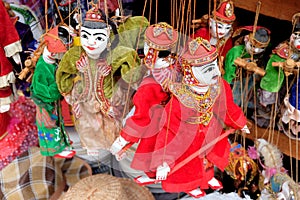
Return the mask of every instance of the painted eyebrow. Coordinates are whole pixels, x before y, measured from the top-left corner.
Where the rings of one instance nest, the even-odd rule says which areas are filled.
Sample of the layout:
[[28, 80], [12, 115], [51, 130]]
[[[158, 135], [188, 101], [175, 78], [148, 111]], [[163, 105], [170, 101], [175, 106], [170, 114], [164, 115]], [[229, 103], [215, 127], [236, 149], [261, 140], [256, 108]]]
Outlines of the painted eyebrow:
[[84, 30], [81, 30], [81, 32], [83, 32], [89, 35], [92, 35], [90, 33]]
[[[102, 35], [106, 37], [107, 35], [103, 33], [97, 33], [93, 34], [94, 36], [98, 35]], [[92, 34], [84, 30], [80, 31], [83, 32], [91, 36]]]
[[107, 35], [103, 33], [95, 33], [94, 36], [98, 35], [102, 35], [106, 37]]

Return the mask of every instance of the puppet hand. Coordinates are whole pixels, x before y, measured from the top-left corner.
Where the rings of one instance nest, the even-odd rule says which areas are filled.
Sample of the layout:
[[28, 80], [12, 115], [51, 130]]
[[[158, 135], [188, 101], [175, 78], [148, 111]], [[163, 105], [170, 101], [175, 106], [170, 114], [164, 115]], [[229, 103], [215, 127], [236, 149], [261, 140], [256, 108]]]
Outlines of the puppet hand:
[[4, 113], [10, 110], [10, 104], [5, 104], [7, 105], [0, 105], [0, 113]]
[[20, 65], [21, 64], [21, 60], [20, 55], [19, 53], [15, 53], [12, 57], [16, 64]]
[[111, 147], [110, 150], [110, 152], [114, 155], [118, 154], [122, 149], [122, 148], [126, 146], [129, 142], [125, 140], [122, 136], [119, 136], [114, 142]]
[[75, 103], [72, 105], [72, 109], [74, 114], [77, 119], [80, 118], [81, 114], [81, 110], [80, 105], [81, 104]]
[[76, 67], [82, 74], [86, 69], [89, 64], [88, 59], [88, 58], [87, 56], [81, 56], [81, 58], [77, 61], [76, 62]]
[[121, 116], [121, 114], [118, 110], [118, 109], [112, 106], [110, 106], [108, 110], [107, 115], [111, 118], [115, 119], [120, 116]]
[[243, 132], [247, 134], [250, 134], [250, 131], [247, 125], [246, 125], [240, 130]]
[[98, 70], [101, 75], [105, 77], [106, 76], [108, 76], [111, 71], [111, 66], [106, 65], [108, 64], [99, 63], [97, 66]]
[[69, 94], [65, 95], [64, 94], [64, 98], [66, 102], [70, 105], [72, 105], [71, 102], [71, 95]]
[[165, 162], [163, 162], [163, 164], [157, 167], [156, 178], [156, 180], [166, 180], [167, 176], [170, 171], [170, 169], [169, 165]]

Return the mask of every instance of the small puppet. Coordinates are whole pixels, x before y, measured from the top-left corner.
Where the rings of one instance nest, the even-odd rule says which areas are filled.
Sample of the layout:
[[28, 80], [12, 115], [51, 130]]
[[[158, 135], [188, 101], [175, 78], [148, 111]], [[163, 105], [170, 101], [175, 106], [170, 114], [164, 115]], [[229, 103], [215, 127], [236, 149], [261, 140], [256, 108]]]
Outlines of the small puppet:
[[[230, 49], [226, 56], [225, 63], [225, 73], [223, 77], [227, 82], [231, 84], [236, 77], [237, 67], [242, 62], [235, 62], [237, 58], [243, 59], [249, 67], [245, 66], [239, 66], [244, 68], [248, 70], [255, 73], [260, 69], [250, 67], [250, 62], [254, 62], [257, 67], [264, 66], [265, 62], [264, 57], [264, 53], [269, 44], [270, 40], [270, 36], [271, 32], [265, 27], [257, 26], [255, 31], [255, 35], [253, 35], [253, 31], [254, 27], [252, 26], [246, 26], [242, 27], [235, 31], [235, 34], [239, 34], [236, 32], [249, 31], [244, 37], [244, 44], [238, 45]], [[253, 55], [253, 61], [251, 59]]]
[[296, 13], [292, 18], [293, 26], [293, 30], [291, 35], [289, 41], [285, 41], [279, 44], [273, 51], [267, 64], [266, 69], [266, 74], [262, 78], [260, 83], [260, 87], [267, 92], [271, 93], [271, 95], [267, 93], [266, 95], [271, 96], [271, 98], [264, 98], [266, 102], [262, 102], [266, 105], [269, 104], [275, 104], [275, 96], [277, 92], [279, 92], [282, 87], [285, 77], [297, 73], [297, 68], [298, 68], [296, 63], [300, 61], [300, 13]]
[[232, 34], [232, 30], [233, 30], [232, 26], [236, 18], [235, 14], [234, 13], [234, 6], [233, 2], [229, 0], [224, 0], [226, 1], [221, 1], [214, 13], [213, 11], [211, 16], [208, 20], [208, 26], [206, 27], [202, 27], [196, 31], [193, 35], [193, 38], [200, 37], [201, 37], [209, 41], [212, 45], [216, 46], [218, 50], [218, 54], [224, 58], [229, 50], [232, 48], [233, 44], [231, 36]]
[[[176, 59], [172, 53], [178, 39], [178, 33], [174, 28], [165, 22], [151, 25], [146, 29], [145, 36], [144, 53], [145, 55], [144, 62], [148, 70], [148, 75], [145, 76], [139, 87], [134, 95], [133, 100], [135, 110], [133, 116], [127, 119], [125, 126], [121, 130], [120, 135], [111, 147], [111, 151], [119, 160], [123, 155], [124, 147], [128, 148], [128, 145], [135, 143], [139, 143], [138, 147], [135, 154], [131, 167], [138, 170], [144, 170], [149, 168], [150, 163], [144, 162], [146, 156], [150, 158], [153, 151], [156, 139], [156, 134], [159, 128], [159, 120], [163, 112], [163, 108], [171, 96], [167, 88], [169, 84], [176, 81], [180, 76], [181, 71], [177, 69], [176, 63]], [[149, 133], [151, 135], [145, 135]]]
[[13, 91], [15, 96], [17, 96], [16, 92], [15, 83], [15, 76], [13, 70], [13, 66], [8, 58], [11, 57], [14, 59], [15, 63], [20, 64], [21, 63], [19, 52], [23, 51], [20, 39], [17, 31], [15, 27], [13, 22], [16, 19], [11, 19], [6, 9], [3, 1], [0, 1], [0, 11], [2, 15], [0, 19], [0, 31], [1, 35], [0, 40], [0, 88], [1, 92], [0, 99], [0, 107], [9, 107], [9, 105], [13, 100]]
[[71, 149], [71, 143], [65, 130], [64, 123], [61, 111], [61, 99], [62, 97], [58, 89], [56, 82], [55, 75], [59, 61], [72, 43], [71, 35], [66, 27], [58, 25], [46, 33], [43, 38], [45, 43], [42, 55], [41, 55], [36, 64], [31, 85], [31, 96], [35, 103], [37, 108], [36, 123], [38, 130], [40, 149], [41, 154], [45, 156], [52, 156], [70, 158], [74, 156], [76, 152]]
[[[264, 107], [259, 104], [256, 104], [254, 95], [259, 95], [262, 93], [259, 84], [260, 80], [265, 74], [264, 68], [269, 58], [268, 51], [266, 51], [270, 41], [270, 36], [271, 32], [265, 27], [257, 26], [255, 30], [253, 26], [244, 26], [246, 27], [241, 27], [235, 31], [234, 35], [240, 35], [242, 32], [246, 32], [247, 34], [243, 36], [244, 43], [236, 46], [229, 50], [226, 56], [225, 62], [225, 73], [223, 77], [227, 82], [231, 84], [232, 89], [234, 98], [234, 102], [238, 105], [245, 111], [257, 109], [257, 113], [259, 113], [259, 117], [255, 116], [252, 116], [257, 122], [259, 126], [266, 126], [269, 122], [271, 112], [267, 112], [269, 108]], [[247, 113], [253, 113], [252, 111]]]
[[279, 125], [279, 129], [283, 131], [289, 138], [299, 140], [300, 138], [300, 133], [299, 135], [300, 129], [300, 123], [299, 125], [300, 119], [300, 109], [299, 104], [300, 106], [299, 96], [299, 92], [300, 80], [296, 81], [298, 82], [292, 85], [291, 89], [284, 99], [284, 101], [283, 99], [284, 105], [281, 110], [281, 116], [280, 120], [278, 124]]

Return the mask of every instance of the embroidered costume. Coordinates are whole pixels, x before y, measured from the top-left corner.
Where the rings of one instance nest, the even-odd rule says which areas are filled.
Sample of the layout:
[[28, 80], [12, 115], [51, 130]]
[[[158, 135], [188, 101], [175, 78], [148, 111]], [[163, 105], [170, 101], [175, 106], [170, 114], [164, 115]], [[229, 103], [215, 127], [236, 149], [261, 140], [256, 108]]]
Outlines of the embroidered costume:
[[[119, 132], [121, 127], [121, 118], [126, 103], [131, 102], [126, 99], [128, 88], [139, 82], [142, 75], [140, 65], [140, 60], [135, 50], [131, 48], [123, 46], [118, 46], [109, 52], [105, 51], [109, 40], [110, 29], [107, 27], [104, 14], [96, 7], [94, 7], [87, 12], [86, 18], [81, 29], [81, 46], [75, 46], [69, 49], [64, 56], [59, 64], [56, 77], [59, 90], [65, 97], [68, 103], [72, 105], [75, 116], [75, 127], [80, 137], [82, 147], [92, 151], [97, 151], [100, 149], [109, 149], [109, 148]], [[97, 47], [89, 43], [90, 39], [94, 39]], [[97, 40], [93, 37], [98, 37], [101, 32], [102, 41]]]
[[[148, 162], [151, 158], [156, 140], [156, 135], [159, 129], [159, 122], [163, 112], [163, 107], [169, 99], [168, 85], [180, 77], [180, 72], [176, 66], [176, 61], [171, 54], [171, 50], [175, 45], [178, 38], [178, 34], [171, 26], [166, 23], [159, 23], [150, 26], [146, 30], [145, 37], [146, 37], [144, 50], [146, 54], [144, 60], [146, 65], [149, 70], [149, 75], [145, 77], [136, 92], [133, 98], [135, 109], [134, 115], [127, 119], [126, 123], [120, 134], [127, 142], [134, 143], [139, 143], [138, 147], [135, 153], [134, 158], [131, 164], [132, 169], [144, 170], [149, 168], [150, 163]], [[163, 58], [160, 53], [169, 51]]]
[[163, 189], [168, 192], [189, 192], [197, 188], [204, 189], [211, 187], [210, 181], [214, 176], [214, 165], [222, 170], [227, 166], [230, 147], [229, 143], [223, 129], [223, 125], [231, 127], [235, 129], [242, 129], [246, 123], [246, 119], [242, 111], [233, 101], [230, 85], [225, 80], [218, 78], [220, 75], [216, 59], [217, 55], [216, 48], [210, 45], [208, 41], [201, 38], [196, 38], [189, 43], [189, 48], [183, 55], [183, 59], [182, 64], [184, 72], [184, 77], [182, 83], [171, 84], [170, 89], [173, 95], [170, 100], [166, 105], [164, 111], [167, 114], [161, 120], [162, 128], [157, 135], [157, 139], [151, 163], [151, 167], [145, 172], [151, 175], [163, 162], [170, 166], [170, 171], [166, 179], [161, 181]]

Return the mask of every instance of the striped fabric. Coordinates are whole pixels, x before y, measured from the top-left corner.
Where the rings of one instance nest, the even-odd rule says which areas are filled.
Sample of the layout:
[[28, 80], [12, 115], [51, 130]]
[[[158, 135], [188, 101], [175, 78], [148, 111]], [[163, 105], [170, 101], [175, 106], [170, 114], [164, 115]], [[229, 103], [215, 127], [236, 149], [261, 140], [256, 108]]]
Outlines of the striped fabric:
[[81, 179], [91, 175], [92, 173], [90, 166], [82, 160], [76, 157], [69, 159], [63, 159], [44, 156], [40, 154], [39, 148], [33, 147], [17, 158], [10, 164], [0, 171], [0, 199], [23, 200], [33, 200], [40, 199], [38, 200], [58, 199], [62, 192], [69, 187], [74, 185]]

